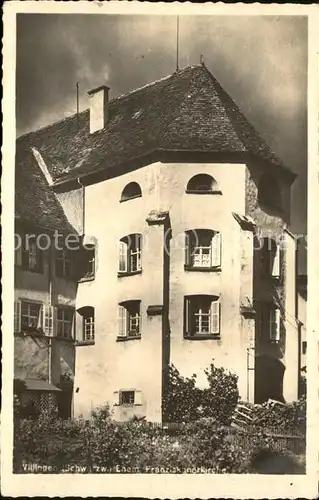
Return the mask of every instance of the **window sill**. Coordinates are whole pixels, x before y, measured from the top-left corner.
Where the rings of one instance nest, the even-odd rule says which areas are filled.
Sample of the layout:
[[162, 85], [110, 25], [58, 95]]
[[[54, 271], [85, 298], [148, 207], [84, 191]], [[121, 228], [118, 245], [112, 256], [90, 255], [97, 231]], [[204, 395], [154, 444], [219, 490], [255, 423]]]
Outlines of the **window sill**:
[[137, 194], [139, 195], [135, 195], [125, 199], [120, 199], [120, 203], [123, 203], [134, 199], [141, 198], [142, 196], [142, 194]]
[[185, 271], [198, 272], [220, 272], [221, 270], [221, 266], [203, 267], [197, 267], [184, 264], [184, 269]]
[[220, 340], [220, 334], [196, 334], [192, 335], [188, 334], [184, 334], [184, 339], [189, 340], [206, 340], [211, 339], [216, 340]]
[[87, 275], [89, 276], [84, 276], [78, 280], [78, 283], [89, 282], [95, 280], [95, 275]]
[[116, 340], [118, 342], [129, 341], [133, 340], [137, 340], [141, 339], [141, 335], [136, 335], [132, 336], [132, 335], [130, 336], [118, 336]]
[[89, 340], [91, 341], [75, 341], [75, 346], [88, 346], [95, 345], [95, 341], [93, 340]]
[[133, 403], [135, 404], [115, 404], [112, 406], [116, 407], [123, 408], [128, 408], [141, 407], [142, 405], [143, 404], [139, 404]]
[[117, 275], [118, 275], [119, 278], [123, 277], [132, 276], [138, 275], [142, 273], [142, 269], [139, 270], [130, 272], [125, 271], [127, 272], [121, 272], [119, 271]]
[[209, 190], [205, 191], [193, 190], [186, 190], [187, 195], [188, 194], [205, 195], [221, 195], [222, 193], [222, 191], [220, 190]]

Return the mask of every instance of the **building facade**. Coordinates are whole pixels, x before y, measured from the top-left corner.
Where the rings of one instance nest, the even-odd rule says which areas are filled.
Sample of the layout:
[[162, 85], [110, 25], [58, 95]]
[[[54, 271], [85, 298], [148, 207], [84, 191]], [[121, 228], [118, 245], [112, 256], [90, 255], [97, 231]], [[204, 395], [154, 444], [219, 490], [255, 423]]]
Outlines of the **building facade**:
[[[70, 223], [81, 236], [81, 250], [72, 255], [77, 271], [77, 284], [65, 285], [64, 290], [75, 306], [74, 321], [75, 368], [73, 402], [75, 415], [88, 415], [93, 407], [109, 403], [117, 420], [124, 420], [136, 415], [155, 421], [163, 421], [162, 402], [168, 368], [172, 363], [185, 377], [197, 373], [198, 385], [206, 385], [204, 370], [212, 362], [237, 373], [240, 395], [243, 400], [261, 402], [270, 398], [288, 401], [297, 400], [299, 381], [299, 343], [296, 304], [296, 243], [290, 229], [290, 188], [295, 177], [272, 152], [204, 65], [187, 68], [117, 99], [109, 100], [109, 87], [100, 87], [90, 92], [90, 110], [43, 129], [23, 139], [24, 148], [34, 148], [38, 155], [38, 165]], [[59, 305], [62, 296], [53, 302]]]

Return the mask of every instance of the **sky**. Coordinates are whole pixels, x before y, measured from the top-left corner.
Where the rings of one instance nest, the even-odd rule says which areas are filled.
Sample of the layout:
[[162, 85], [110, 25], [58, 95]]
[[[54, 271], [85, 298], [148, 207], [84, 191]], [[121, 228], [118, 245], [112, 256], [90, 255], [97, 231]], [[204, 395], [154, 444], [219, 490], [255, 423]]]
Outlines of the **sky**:
[[[61, 119], [76, 112], [76, 83], [79, 82], [80, 110], [88, 108], [87, 91], [100, 85], [108, 84], [112, 98], [173, 73], [176, 68], [176, 16], [85, 14], [17, 14], [16, 115], [18, 136]], [[297, 234], [306, 234], [307, 102], [307, 17], [299, 16], [179, 16], [179, 68], [199, 63], [202, 54], [205, 64], [278, 156], [298, 175], [292, 190], [292, 214], [291, 229]], [[300, 257], [300, 272], [305, 272], [305, 251]]]

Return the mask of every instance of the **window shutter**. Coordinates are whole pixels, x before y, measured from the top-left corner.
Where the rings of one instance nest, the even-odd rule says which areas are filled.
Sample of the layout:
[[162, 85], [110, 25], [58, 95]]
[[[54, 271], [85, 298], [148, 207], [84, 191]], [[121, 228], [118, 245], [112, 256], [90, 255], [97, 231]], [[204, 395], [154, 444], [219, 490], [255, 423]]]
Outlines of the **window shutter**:
[[122, 272], [126, 272], [127, 270], [127, 245], [124, 241], [120, 241], [119, 244], [119, 271]]
[[189, 266], [190, 264], [191, 266], [191, 261], [190, 257], [191, 253], [191, 240], [190, 233], [186, 232], [185, 235], [185, 265]]
[[215, 232], [212, 238], [211, 243], [211, 265], [214, 266], [220, 266], [221, 264], [221, 235], [219, 232]]
[[142, 236], [143, 235], [139, 234], [135, 237], [137, 238], [137, 242], [138, 258], [138, 263], [137, 268], [138, 270], [142, 269]]
[[281, 341], [280, 340], [280, 334], [281, 316], [280, 310], [278, 307], [275, 311], [275, 335], [274, 340], [277, 342]]
[[138, 390], [136, 390], [134, 396], [134, 404], [140, 406], [142, 405], [142, 391]]
[[113, 404], [114, 406], [118, 406], [120, 404], [119, 391], [114, 391], [113, 394]]
[[16, 266], [21, 266], [22, 264], [22, 249], [20, 245], [19, 247], [15, 249], [15, 262], [14, 262]]
[[273, 258], [269, 259], [272, 263], [271, 275], [274, 277], [279, 277], [280, 275], [280, 250], [279, 245], [276, 245], [274, 255], [273, 253]]
[[191, 333], [191, 299], [187, 297], [185, 297], [184, 304], [184, 334], [186, 335], [190, 335]]
[[118, 336], [122, 337], [127, 335], [127, 313], [126, 309], [122, 306], [118, 306], [118, 321], [119, 323]]
[[21, 330], [21, 301], [15, 301], [14, 304], [14, 332], [20, 332]]
[[53, 312], [54, 308], [50, 305], [48, 305], [44, 304], [42, 308], [42, 326], [44, 334], [48, 336], [53, 336]]
[[220, 329], [219, 327], [220, 323], [220, 302], [218, 301], [214, 301], [211, 303], [210, 314], [210, 332], [213, 334], [218, 334]]

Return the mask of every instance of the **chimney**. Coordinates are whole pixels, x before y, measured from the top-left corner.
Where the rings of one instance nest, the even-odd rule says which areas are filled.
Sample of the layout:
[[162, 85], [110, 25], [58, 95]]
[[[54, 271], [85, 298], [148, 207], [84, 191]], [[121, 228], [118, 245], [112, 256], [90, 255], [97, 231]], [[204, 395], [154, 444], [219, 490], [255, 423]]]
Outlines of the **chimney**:
[[102, 130], [106, 125], [108, 121], [108, 110], [109, 92], [110, 88], [104, 85], [87, 92], [90, 97], [90, 132], [91, 134], [99, 130]]

